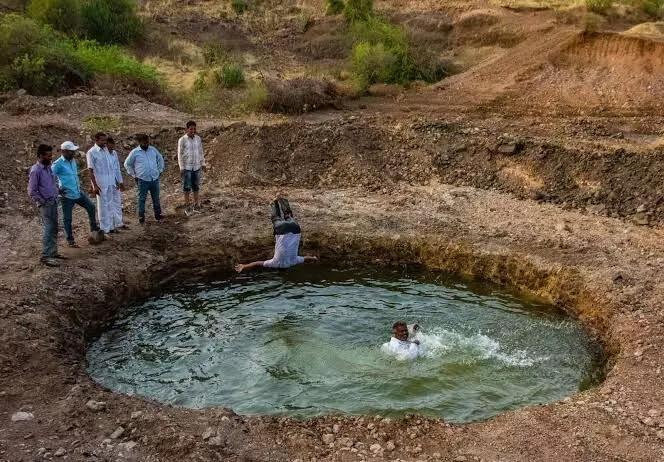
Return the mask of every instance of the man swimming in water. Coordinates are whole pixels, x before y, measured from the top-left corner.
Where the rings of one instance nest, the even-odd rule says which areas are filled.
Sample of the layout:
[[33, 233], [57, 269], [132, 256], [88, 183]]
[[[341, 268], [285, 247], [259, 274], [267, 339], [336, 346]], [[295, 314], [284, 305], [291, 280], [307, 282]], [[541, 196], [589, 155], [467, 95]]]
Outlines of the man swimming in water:
[[[422, 349], [419, 340], [416, 339], [412, 341], [408, 341], [409, 333], [407, 324], [403, 321], [397, 321], [392, 325], [393, 334], [390, 342], [383, 344], [382, 350], [394, 354], [400, 359], [406, 359], [410, 360], [416, 358], [422, 354]], [[417, 332], [420, 328], [418, 324], [413, 324], [413, 333]]]
[[238, 264], [235, 268], [238, 273], [260, 267], [278, 269], [283, 269], [302, 263], [317, 261], [319, 257], [311, 256], [298, 256], [301, 233], [301, 229], [294, 216], [287, 199], [280, 197], [276, 197], [271, 204], [271, 218], [273, 225], [273, 232], [275, 236], [275, 248], [274, 255], [270, 260], [253, 262], [244, 264]]

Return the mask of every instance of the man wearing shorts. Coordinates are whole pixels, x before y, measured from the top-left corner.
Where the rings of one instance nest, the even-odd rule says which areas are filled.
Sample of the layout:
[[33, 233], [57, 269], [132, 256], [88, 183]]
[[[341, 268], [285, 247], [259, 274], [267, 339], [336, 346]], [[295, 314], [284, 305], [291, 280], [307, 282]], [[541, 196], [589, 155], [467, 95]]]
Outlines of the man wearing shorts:
[[[185, 204], [185, 215], [190, 216], [192, 213], [201, 211], [201, 206], [199, 198], [201, 171], [205, 170], [205, 166], [204, 155], [201, 138], [196, 133], [196, 123], [193, 121], [188, 121], [186, 125], [186, 134], [181, 137], [178, 142], [178, 162], [182, 177], [183, 189]], [[193, 192], [194, 205], [192, 207], [190, 194]]]
[[274, 255], [271, 259], [264, 261], [257, 261], [245, 264], [238, 264], [235, 268], [238, 273], [256, 268], [285, 269], [298, 264], [317, 261], [319, 257], [311, 256], [299, 256], [298, 253], [301, 235], [301, 229], [294, 217], [288, 201], [284, 198], [277, 197], [271, 204], [271, 218], [273, 225], [273, 232], [275, 236], [275, 248]]

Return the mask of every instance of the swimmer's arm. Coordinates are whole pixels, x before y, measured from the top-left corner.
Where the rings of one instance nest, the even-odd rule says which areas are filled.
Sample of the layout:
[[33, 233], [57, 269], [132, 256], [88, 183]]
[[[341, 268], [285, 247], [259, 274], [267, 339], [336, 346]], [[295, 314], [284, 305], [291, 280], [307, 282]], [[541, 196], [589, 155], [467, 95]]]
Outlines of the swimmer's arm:
[[263, 267], [264, 261], [254, 261], [254, 262], [243, 264], [239, 264], [235, 266], [235, 270], [239, 273], [243, 272], [244, 271], [248, 271], [259, 267]]

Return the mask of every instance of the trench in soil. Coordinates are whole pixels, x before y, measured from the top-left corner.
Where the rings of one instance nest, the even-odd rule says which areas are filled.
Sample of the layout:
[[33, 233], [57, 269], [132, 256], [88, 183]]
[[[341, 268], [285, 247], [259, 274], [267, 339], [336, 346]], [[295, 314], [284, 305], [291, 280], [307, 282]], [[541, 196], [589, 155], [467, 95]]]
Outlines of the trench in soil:
[[[349, 268], [299, 267], [287, 272], [268, 272], [184, 282], [127, 307], [111, 327], [93, 340], [87, 352], [88, 370], [93, 379], [115, 391], [154, 398], [165, 403], [195, 408], [225, 406], [245, 415], [284, 414], [299, 417], [333, 414], [375, 414], [397, 416], [414, 413], [460, 422], [480, 420], [526, 405], [553, 402], [599, 382], [606, 367], [602, 347], [584, 327], [546, 299], [503, 288], [493, 283], [474, 281], [434, 270], [379, 267]], [[419, 322], [423, 329], [412, 337], [421, 342], [421, 355], [411, 362], [385, 352], [381, 345], [389, 340], [393, 321]]]

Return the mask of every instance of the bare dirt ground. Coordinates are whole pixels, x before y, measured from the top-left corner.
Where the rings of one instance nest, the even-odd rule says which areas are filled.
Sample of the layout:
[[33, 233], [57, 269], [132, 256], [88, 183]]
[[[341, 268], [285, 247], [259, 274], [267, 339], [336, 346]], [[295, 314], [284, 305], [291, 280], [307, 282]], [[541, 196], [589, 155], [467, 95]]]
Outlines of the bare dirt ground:
[[[664, 336], [663, 277], [664, 86], [661, 42], [615, 34], [587, 34], [555, 21], [552, 13], [455, 6], [436, 10], [435, 23], [425, 21], [428, 7], [404, 9], [404, 23], [415, 24], [465, 57], [485, 46], [491, 47], [465, 71], [432, 87], [346, 102], [344, 109], [289, 118], [261, 117], [249, 121], [199, 120], [210, 168], [204, 180], [205, 213], [186, 220], [180, 213], [175, 143], [190, 115], [132, 96], [75, 95], [61, 98], [10, 97], [0, 108], [0, 143], [5, 167], [0, 174], [0, 460], [128, 460], [145, 461], [216, 460], [261, 461], [265, 460], [632, 461], [664, 461], [664, 396], [661, 389]], [[93, 383], [84, 371], [85, 342], [130, 301], [182, 280], [215, 272], [232, 277], [230, 269], [236, 261], [269, 256], [272, 243], [265, 205], [278, 190], [287, 191], [302, 221], [305, 250], [320, 255], [321, 260], [375, 264], [419, 264], [491, 280], [545, 296], [582, 320], [603, 341], [610, 356], [607, 379], [595, 388], [550, 405], [530, 407], [478, 423], [461, 426], [415, 416], [397, 421], [375, 417], [326, 417], [310, 420], [239, 416], [226, 409], [187, 410], [110, 392]], [[133, 145], [136, 132], [147, 131], [168, 160], [162, 182], [167, 221], [137, 226], [133, 189], [125, 194], [126, 213], [132, 229], [96, 247], [62, 250], [69, 258], [58, 270], [38, 266], [40, 226], [24, 191], [36, 143], [71, 139], [85, 146], [91, 131], [90, 118], [109, 117], [123, 157]], [[84, 218], [77, 211], [75, 234], [85, 236]], [[293, 43], [292, 57], [312, 48]], [[246, 48], [244, 31], [235, 43]], [[19, 411], [29, 420], [12, 421]], [[472, 34], [472, 23], [484, 32]], [[203, 32], [215, 35], [213, 24]]]

